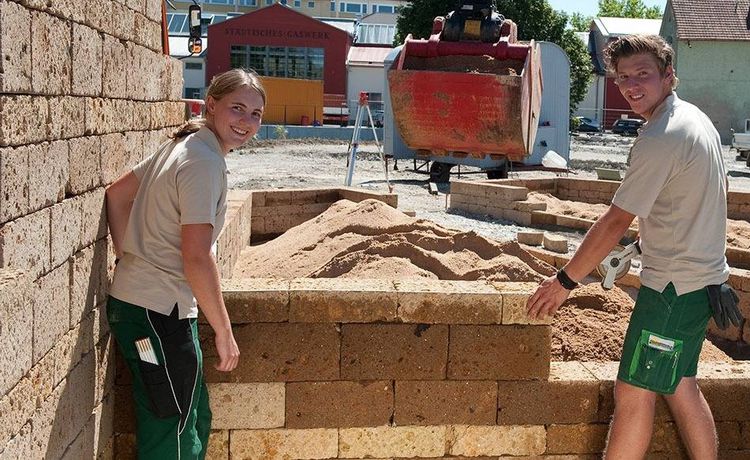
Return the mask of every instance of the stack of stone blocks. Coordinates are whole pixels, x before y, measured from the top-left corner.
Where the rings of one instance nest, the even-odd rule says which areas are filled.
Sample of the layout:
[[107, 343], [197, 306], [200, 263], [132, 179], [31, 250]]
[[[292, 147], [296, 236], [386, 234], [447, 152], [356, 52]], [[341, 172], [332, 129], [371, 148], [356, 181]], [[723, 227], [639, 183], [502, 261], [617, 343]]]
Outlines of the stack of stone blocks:
[[113, 253], [107, 235], [103, 189], [166, 139], [167, 130], [184, 122], [185, 105], [180, 102], [182, 83], [181, 63], [162, 54], [161, 32], [162, 4], [160, 0], [106, 0], [18, 1], [0, 0], [0, 368], [0, 459], [113, 458], [114, 437], [114, 345], [108, 331], [103, 307], [113, 266]]
[[[513, 221], [522, 225], [546, 228], [562, 228], [586, 231], [594, 224], [593, 220], [554, 214], [546, 212], [544, 203], [534, 203], [527, 201], [528, 193], [532, 191], [551, 194], [559, 199], [596, 204], [610, 204], [619, 183], [615, 181], [576, 179], [558, 177], [547, 179], [516, 179], [485, 181], [453, 181], [451, 185], [450, 208], [476, 214], [482, 214]], [[745, 318], [750, 318], [750, 250], [728, 246], [726, 254], [731, 271], [730, 282], [740, 297], [740, 308]], [[727, 198], [728, 219], [750, 221], [750, 193], [730, 191]], [[709, 334], [744, 345], [750, 343], [750, 321], [745, 321], [739, 327], [731, 326], [725, 330], [720, 330], [712, 320], [709, 324]], [[568, 261], [567, 257], [549, 254], [529, 248], [535, 255], [558, 267], [562, 267]], [[637, 276], [631, 275], [618, 282], [635, 288], [640, 286]], [[631, 228], [625, 236], [631, 240], [636, 237], [638, 230]]]

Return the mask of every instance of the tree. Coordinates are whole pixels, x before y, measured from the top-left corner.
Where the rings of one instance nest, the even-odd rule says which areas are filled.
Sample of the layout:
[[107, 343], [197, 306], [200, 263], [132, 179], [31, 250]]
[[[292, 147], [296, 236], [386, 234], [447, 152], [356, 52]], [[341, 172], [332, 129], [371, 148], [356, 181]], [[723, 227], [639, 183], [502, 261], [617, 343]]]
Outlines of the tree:
[[594, 17], [588, 16], [584, 16], [580, 13], [575, 12], [571, 15], [569, 19], [570, 24], [574, 31], [581, 32], [588, 32], [590, 29], [590, 24]]
[[[566, 14], [555, 11], [546, 0], [497, 0], [498, 11], [506, 17], [513, 20], [518, 26], [518, 40], [543, 40], [555, 43], [567, 53], [571, 63], [570, 75], [571, 81], [570, 102], [572, 112], [584, 97], [590, 81], [592, 69], [590, 57], [585, 46], [572, 30], [566, 28], [568, 18]], [[430, 34], [434, 17], [443, 16], [456, 7], [455, 0], [414, 0], [400, 9], [396, 25], [395, 44], [401, 44], [410, 32], [415, 38], [427, 38]]]
[[662, 16], [662, 11], [658, 6], [648, 7], [644, 4], [642, 0], [599, 0], [599, 4], [598, 17], [605, 17], [641, 18], [648, 19], [660, 19]]

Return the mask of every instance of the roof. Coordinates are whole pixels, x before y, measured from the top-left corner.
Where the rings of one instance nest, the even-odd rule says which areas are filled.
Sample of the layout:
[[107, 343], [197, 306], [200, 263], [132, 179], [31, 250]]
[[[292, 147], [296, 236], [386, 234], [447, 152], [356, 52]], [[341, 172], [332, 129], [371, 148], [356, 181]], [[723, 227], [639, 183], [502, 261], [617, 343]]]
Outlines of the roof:
[[396, 25], [398, 15], [390, 13], [382, 13], [372, 13], [361, 18], [359, 23], [364, 24], [375, 24]]
[[594, 19], [594, 23], [604, 37], [614, 37], [626, 35], [643, 34], [659, 35], [661, 24], [661, 19], [620, 18], [610, 17], [599, 17]]
[[389, 47], [378, 47], [354, 46], [349, 49], [349, 53], [347, 59], [347, 64], [350, 65], [370, 67], [383, 67], [386, 56], [393, 50]]
[[314, 19], [344, 31], [350, 34], [350, 35], [354, 35], [355, 25], [355, 19], [337, 18], [314, 17]]
[[750, 41], [750, 0], [713, 0], [709, 1], [703, 0], [670, 0], [676, 24], [677, 36], [678, 40], [719, 40], [724, 41], [731, 40]]

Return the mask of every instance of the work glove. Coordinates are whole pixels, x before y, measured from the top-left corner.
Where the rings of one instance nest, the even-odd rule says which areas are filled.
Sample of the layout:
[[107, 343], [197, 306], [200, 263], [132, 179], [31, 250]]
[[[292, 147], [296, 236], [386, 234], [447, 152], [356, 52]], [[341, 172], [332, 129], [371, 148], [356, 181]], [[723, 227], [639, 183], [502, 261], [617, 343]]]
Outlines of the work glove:
[[710, 285], [706, 287], [713, 312], [713, 317], [716, 324], [720, 329], [724, 330], [729, 327], [730, 323], [736, 327], [740, 327], [743, 319], [742, 315], [738, 307], [739, 298], [731, 286], [727, 282], [720, 285]]

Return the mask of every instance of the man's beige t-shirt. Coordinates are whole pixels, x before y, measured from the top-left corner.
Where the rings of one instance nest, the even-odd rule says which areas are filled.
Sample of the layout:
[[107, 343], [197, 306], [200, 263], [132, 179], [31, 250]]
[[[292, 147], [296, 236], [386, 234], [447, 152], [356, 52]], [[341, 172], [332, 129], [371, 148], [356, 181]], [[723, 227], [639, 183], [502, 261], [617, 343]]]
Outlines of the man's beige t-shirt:
[[167, 315], [178, 305], [180, 319], [197, 316], [197, 305], [184, 273], [181, 249], [181, 226], [188, 224], [213, 224], [212, 243], [216, 241], [225, 219], [227, 183], [226, 165], [218, 140], [210, 129], [205, 127], [177, 142], [164, 143], [157, 152], [137, 165], [133, 170], [141, 182], [132, 207], [123, 243], [124, 255], [116, 268], [111, 293], [115, 298]]
[[710, 119], [697, 107], [680, 99], [673, 93], [656, 108], [650, 120], [645, 124], [631, 149], [630, 166], [620, 187], [612, 200], [613, 204], [628, 212], [638, 216], [642, 255], [641, 283], [661, 293], [670, 281], [679, 295], [700, 289], [709, 284], [719, 284], [728, 280], [729, 270], [725, 257], [726, 241], [727, 205], [726, 175], [721, 150], [720, 138]]

